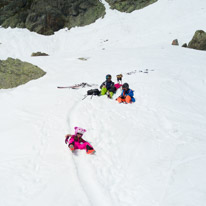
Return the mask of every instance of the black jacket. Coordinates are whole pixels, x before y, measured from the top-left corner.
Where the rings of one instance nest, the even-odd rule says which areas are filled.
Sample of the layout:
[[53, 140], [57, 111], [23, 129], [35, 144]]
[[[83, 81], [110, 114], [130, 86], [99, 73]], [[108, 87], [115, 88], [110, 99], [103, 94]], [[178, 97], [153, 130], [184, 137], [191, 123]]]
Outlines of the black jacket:
[[100, 87], [102, 89], [103, 86], [106, 86], [107, 90], [110, 91], [114, 92], [115, 87], [114, 86], [114, 82], [110, 81], [108, 81], [110, 82], [106, 81], [102, 83]]

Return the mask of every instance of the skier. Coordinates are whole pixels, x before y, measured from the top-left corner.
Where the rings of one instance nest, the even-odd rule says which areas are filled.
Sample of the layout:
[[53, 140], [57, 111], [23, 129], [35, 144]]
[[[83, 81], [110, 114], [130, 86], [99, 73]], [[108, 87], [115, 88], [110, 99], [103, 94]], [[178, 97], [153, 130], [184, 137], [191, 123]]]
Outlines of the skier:
[[133, 95], [133, 90], [129, 89], [129, 85], [128, 83], [124, 83], [122, 86], [122, 91], [121, 95], [116, 99], [119, 103], [125, 102], [123, 103], [130, 103], [135, 102], [135, 98], [133, 97], [134, 93]]
[[65, 141], [66, 144], [69, 143], [68, 146], [72, 152], [73, 151], [76, 149], [81, 149], [81, 150], [85, 149], [87, 154], [93, 154], [95, 151], [91, 145], [86, 141], [82, 138], [83, 134], [87, 131], [86, 130], [79, 127], [75, 127], [74, 130], [75, 128], [75, 134], [73, 135], [68, 134], [64, 137], [66, 138]]
[[114, 86], [114, 82], [111, 81], [111, 77], [112, 78], [110, 74], [109, 74], [107, 75], [106, 76], [106, 81], [103, 82], [100, 87], [101, 91], [101, 95], [103, 95], [108, 94], [106, 95], [110, 98], [112, 98], [113, 95], [116, 90], [116, 88]]

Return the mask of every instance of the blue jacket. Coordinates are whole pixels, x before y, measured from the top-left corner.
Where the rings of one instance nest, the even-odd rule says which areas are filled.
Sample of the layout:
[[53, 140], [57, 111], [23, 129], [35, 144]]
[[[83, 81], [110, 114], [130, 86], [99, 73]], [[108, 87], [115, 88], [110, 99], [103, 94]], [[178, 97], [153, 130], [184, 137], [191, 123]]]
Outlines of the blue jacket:
[[120, 96], [121, 97], [123, 97], [129, 95], [131, 98], [132, 102], [135, 102], [135, 98], [133, 97], [134, 95], [134, 91], [130, 89], [129, 89], [126, 91], [122, 90], [122, 92]]

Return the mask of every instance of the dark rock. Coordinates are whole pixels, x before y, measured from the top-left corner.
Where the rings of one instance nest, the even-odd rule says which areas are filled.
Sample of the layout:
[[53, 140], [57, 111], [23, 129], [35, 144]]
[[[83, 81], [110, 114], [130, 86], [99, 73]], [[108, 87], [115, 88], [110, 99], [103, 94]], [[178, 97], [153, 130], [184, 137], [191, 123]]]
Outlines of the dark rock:
[[179, 45], [178, 40], [179, 39], [175, 39], [174, 41], [173, 39], [172, 45], [178, 46]]
[[31, 56], [35, 57], [38, 56], [50, 56], [48, 54], [40, 52], [34, 52], [34, 54], [33, 52]]
[[81, 58], [77, 58], [82, 61], [87, 61], [88, 59], [89, 58], [79, 57]]
[[187, 43], [184, 43], [182, 46], [182, 47], [187, 48], [188, 47]]
[[9, 26], [13, 28], [16, 27], [29, 29], [30, 31], [34, 31], [40, 34], [50, 35], [59, 30], [65, 27], [71, 28], [77, 26], [82, 26], [90, 24], [94, 22], [99, 18], [104, 16], [105, 12], [105, 8], [103, 4], [98, 1], [100, 0], [1, 0], [0, 7], [0, 25], [7, 28]]
[[129, 13], [135, 10], [141, 9], [157, 1], [158, 0], [106, 0], [109, 4], [111, 8], [111, 9], [115, 9], [122, 12], [126, 12]]
[[204, 30], [199, 30], [197, 31], [196, 31], [191, 41], [189, 42], [188, 47], [189, 48], [200, 50], [206, 50], [206, 32], [202, 31]]
[[24, 84], [30, 81], [30, 80], [37, 79], [45, 75], [46, 73], [38, 67], [29, 63], [20, 61], [21, 60], [17, 59], [8, 58], [7, 60], [1, 61], [0, 59], [0, 89], [6, 89], [16, 87], [20, 85]]
[[1, 8], [5, 6], [11, 2], [12, 2], [12, 0], [8, 1], [10, 0], [1, 0], [0, 3], [0, 8]]

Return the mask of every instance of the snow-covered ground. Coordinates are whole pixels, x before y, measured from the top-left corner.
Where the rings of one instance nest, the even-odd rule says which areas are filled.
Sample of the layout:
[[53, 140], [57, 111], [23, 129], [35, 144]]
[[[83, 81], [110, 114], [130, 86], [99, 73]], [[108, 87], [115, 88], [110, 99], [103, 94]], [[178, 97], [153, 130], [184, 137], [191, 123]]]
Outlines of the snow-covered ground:
[[[205, 206], [206, 202], [206, 58], [206, 52], [189, 49], [171, 45], [172, 40], [178, 38], [180, 45], [191, 40], [195, 31], [199, 29], [206, 30], [206, 0], [160, 0], [144, 9], [128, 14], [110, 10], [106, 3], [107, 13], [104, 19], [99, 19], [93, 24], [85, 27], [68, 30], [64, 29], [51, 36], [42, 36], [24, 29], [0, 29], [0, 59], [17, 58], [39, 66], [48, 73], [44, 77], [13, 89], [0, 90], [0, 206], [34, 206], [38, 205], [47, 206], [67, 205], [76, 206], [176, 206]], [[68, 86], [83, 82], [101, 84], [108, 73], [112, 74], [114, 82], [116, 74], [123, 73], [123, 82], [128, 82], [130, 86], [135, 92], [136, 103], [130, 105], [118, 104], [114, 99], [120, 94], [119, 90], [112, 101], [105, 96], [82, 99], [88, 88], [83, 88], [78, 90], [66, 89], [57, 89], [57, 86]], [[73, 133], [74, 126], [78, 126], [88, 129], [84, 137], [92, 144], [97, 152], [92, 156], [82, 151], [72, 154], [64, 143], [64, 134]], [[49, 57], [31, 57], [31, 53], [39, 51], [49, 53]], [[127, 73], [135, 70], [136, 74], [128, 75]], [[89, 59], [81, 62], [81, 57]]]

